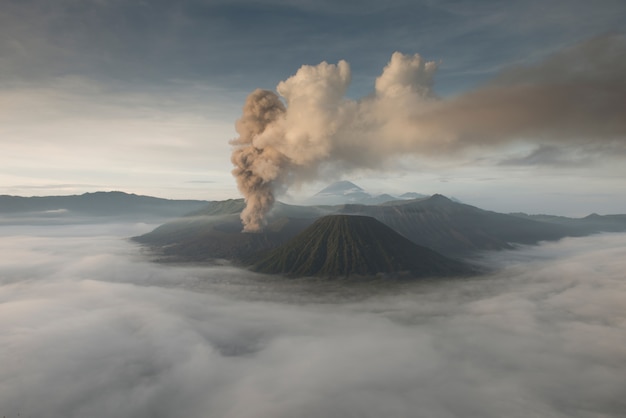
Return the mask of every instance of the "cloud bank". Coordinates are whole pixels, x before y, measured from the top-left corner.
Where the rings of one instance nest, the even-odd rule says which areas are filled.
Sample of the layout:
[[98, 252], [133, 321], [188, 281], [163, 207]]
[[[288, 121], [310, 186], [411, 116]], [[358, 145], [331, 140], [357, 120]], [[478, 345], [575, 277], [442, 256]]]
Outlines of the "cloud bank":
[[3, 416], [90, 417], [256, 417], [382, 416], [441, 417], [474, 416], [487, 417], [618, 417], [625, 410], [626, 318], [624, 314], [626, 242], [624, 235], [604, 235], [552, 243], [517, 251], [486, 256], [483, 262], [501, 267], [500, 273], [470, 280], [414, 284], [382, 289], [268, 279], [230, 268], [162, 266], [146, 262], [131, 244], [119, 238], [145, 227], [79, 226], [0, 228], [0, 328], [0, 412]]
[[283, 191], [291, 185], [316, 179], [323, 173], [339, 166], [343, 172], [353, 169], [374, 169], [392, 165], [397, 157], [412, 155], [441, 158], [458, 155], [469, 150], [477, 151], [522, 142], [545, 146], [561, 146], [584, 149], [591, 143], [606, 155], [623, 154], [625, 148], [626, 122], [622, 114], [626, 106], [626, 38], [617, 34], [597, 38], [563, 51], [535, 65], [511, 68], [480, 88], [452, 98], [440, 99], [434, 94], [433, 85], [438, 63], [424, 60], [420, 55], [406, 55], [396, 52], [375, 82], [375, 92], [359, 100], [348, 99], [346, 94], [351, 78], [350, 64], [342, 60], [335, 64], [304, 65], [293, 76], [278, 84], [276, 93], [258, 90], [249, 95], [236, 127], [239, 137], [231, 142], [234, 146], [232, 161], [239, 188], [249, 204], [243, 218], [245, 231], [259, 231], [263, 226], [263, 218], [271, 207], [275, 194]]

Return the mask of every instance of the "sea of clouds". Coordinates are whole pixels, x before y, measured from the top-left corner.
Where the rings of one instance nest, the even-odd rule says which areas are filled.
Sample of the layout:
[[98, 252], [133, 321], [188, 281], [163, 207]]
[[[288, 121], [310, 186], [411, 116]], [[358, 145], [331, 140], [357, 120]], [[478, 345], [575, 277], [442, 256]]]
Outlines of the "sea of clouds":
[[470, 279], [422, 282], [411, 284], [313, 282], [266, 277], [226, 266], [159, 265], [126, 237], [149, 231], [153, 225], [137, 224], [70, 225], [0, 226], [0, 416], [7, 417], [222, 417], [226, 418], [299, 417], [622, 417], [626, 407], [626, 234], [610, 234], [568, 239], [507, 252], [485, 254], [479, 261], [496, 268], [495, 273]]

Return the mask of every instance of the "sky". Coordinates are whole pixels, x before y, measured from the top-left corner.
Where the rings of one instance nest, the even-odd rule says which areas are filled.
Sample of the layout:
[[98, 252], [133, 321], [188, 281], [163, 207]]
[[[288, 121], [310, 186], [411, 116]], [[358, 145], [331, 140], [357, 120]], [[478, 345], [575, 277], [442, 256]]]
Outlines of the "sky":
[[[370, 105], [377, 113], [355, 112], [367, 122], [383, 120], [370, 131], [344, 123], [338, 132], [353, 131], [352, 138], [326, 136], [332, 146], [311, 165], [288, 164], [279, 199], [292, 200], [312, 194], [334, 180], [349, 179], [371, 192], [445, 194], [482, 208], [507, 212], [547, 213], [582, 216], [592, 213], [626, 213], [626, 172], [624, 80], [626, 6], [623, 1], [370, 1], [238, 1], [4, 0], [0, 1], [0, 195], [66, 195], [110, 189], [161, 197], [215, 200], [241, 196], [231, 171], [232, 140], [241, 136], [235, 129], [247, 96], [258, 87], [276, 92], [280, 82], [290, 86], [303, 65], [348, 63], [350, 71], [340, 88], [343, 94], [328, 112], [332, 113], [346, 105], [362, 109]], [[409, 87], [427, 86], [427, 92], [420, 90], [421, 103], [409, 101], [400, 121], [391, 110], [399, 101], [384, 102], [394, 83], [378, 82], [395, 52], [435, 63], [427, 78], [407, 81]], [[292, 87], [279, 96], [289, 107], [296, 102]], [[364, 133], [361, 152], [352, 152], [356, 135]], [[435, 141], [440, 147], [414, 146]]]
[[481, 261], [496, 269], [492, 274], [467, 279], [390, 284], [271, 279], [228, 266], [168, 265], [150, 262], [137, 246], [122, 238], [151, 230], [151, 224], [41, 225], [0, 225], [0, 355], [0, 416], [14, 417], [216, 417], [261, 418], [341, 416], [378, 417], [543, 417], [566, 418], [621, 417], [626, 406], [623, 390], [626, 384], [626, 317], [624, 313], [626, 249], [625, 234], [607, 234], [575, 238], [486, 255]]

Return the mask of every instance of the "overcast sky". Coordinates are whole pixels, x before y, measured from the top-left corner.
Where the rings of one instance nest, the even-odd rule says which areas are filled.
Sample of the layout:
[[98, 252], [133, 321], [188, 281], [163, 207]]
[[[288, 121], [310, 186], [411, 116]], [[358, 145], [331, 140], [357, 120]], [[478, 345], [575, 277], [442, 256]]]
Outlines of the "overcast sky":
[[[344, 99], [358, 101], [373, 95], [375, 82], [396, 51], [439, 64], [432, 80], [432, 97], [444, 103], [443, 110], [426, 113], [435, 121], [450, 120], [452, 133], [461, 139], [478, 135], [489, 139], [461, 155], [424, 154], [420, 152], [371, 168], [352, 163], [351, 171], [334, 170], [319, 181], [311, 180], [301, 190], [289, 189], [290, 197], [316, 190], [332, 179], [346, 178], [373, 192], [398, 192], [445, 193], [486, 209], [575, 215], [626, 212], [626, 155], [622, 123], [616, 119], [623, 101], [611, 102], [605, 92], [623, 93], [624, 44], [623, 23], [626, 19], [626, 5], [621, 1], [399, 1], [213, 1], [31, 0], [0, 1], [0, 194], [31, 195], [72, 194], [101, 190], [115, 190], [173, 198], [219, 199], [239, 196], [231, 171], [229, 140], [236, 138], [235, 121], [240, 117], [246, 96], [256, 88], [275, 90], [278, 83], [294, 75], [302, 65], [348, 62], [352, 77]], [[457, 117], [472, 101], [501, 86], [534, 86], [549, 97], [563, 79], [597, 92], [582, 118], [576, 117], [579, 107], [558, 117], [580, 120], [549, 142], [555, 126], [513, 128], [481, 122], [478, 127]], [[489, 103], [483, 117], [501, 120]], [[562, 138], [580, 132], [574, 144]], [[535, 124], [537, 117], [521, 118], [522, 122]], [[516, 96], [497, 95], [515, 102]]]

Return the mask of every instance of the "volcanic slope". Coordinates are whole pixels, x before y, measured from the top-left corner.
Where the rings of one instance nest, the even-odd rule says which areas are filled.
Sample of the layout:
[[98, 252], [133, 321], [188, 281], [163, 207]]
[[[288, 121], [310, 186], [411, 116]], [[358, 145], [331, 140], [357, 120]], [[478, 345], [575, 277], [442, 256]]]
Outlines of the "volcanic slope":
[[460, 262], [443, 256], [428, 248], [417, 245], [374, 218], [365, 216], [337, 215], [330, 215], [318, 219], [309, 227], [285, 244], [269, 252], [252, 266], [252, 270], [264, 273], [285, 275], [295, 277], [321, 276], [327, 277], [374, 276], [380, 273], [388, 273], [411, 277], [439, 277], [471, 274], [472, 268]]
[[376, 206], [354, 205], [344, 205], [337, 213], [371, 216], [397, 231], [417, 244], [425, 246], [448, 256], [457, 257], [466, 257], [476, 250], [496, 250], [513, 248], [510, 243], [535, 244], [542, 240], [555, 240], [571, 235], [577, 235], [577, 231], [564, 225], [541, 222], [525, 218], [483, 210], [472, 206], [455, 202], [441, 195], [436, 194], [428, 198], [409, 201], [398, 201]]
[[146, 245], [156, 252], [162, 261], [205, 261], [228, 260], [237, 263], [246, 263], [259, 252], [275, 248], [284, 243], [313, 223], [314, 220], [329, 212], [323, 208], [294, 206], [277, 202], [268, 219], [268, 224], [261, 233], [242, 233], [242, 225], [239, 214], [245, 206], [243, 199], [212, 202], [202, 209], [191, 213], [187, 216], [165, 223], [147, 234], [131, 238], [136, 242]]
[[592, 233], [626, 231], [626, 215], [593, 215], [580, 219], [519, 214], [502, 214], [455, 202], [441, 195], [436, 195], [427, 198], [389, 202], [379, 205], [346, 204], [338, 206], [294, 206], [277, 202], [268, 217], [268, 226], [259, 234], [241, 233], [242, 226], [239, 214], [245, 205], [243, 199], [212, 202], [189, 215], [164, 224], [149, 233], [133, 239], [162, 254], [164, 260], [181, 261], [209, 261], [223, 258], [240, 264], [255, 258], [259, 252], [270, 250], [287, 242], [313, 223], [319, 217], [333, 214], [371, 216], [375, 218], [415, 243], [432, 249], [446, 256], [467, 258], [479, 251], [509, 249], [515, 248], [515, 244], [533, 244], [545, 240], [556, 240], [568, 236], [584, 236]]

